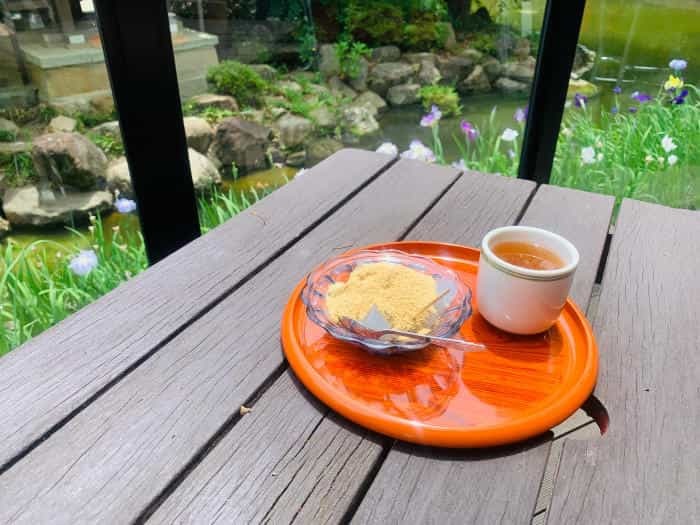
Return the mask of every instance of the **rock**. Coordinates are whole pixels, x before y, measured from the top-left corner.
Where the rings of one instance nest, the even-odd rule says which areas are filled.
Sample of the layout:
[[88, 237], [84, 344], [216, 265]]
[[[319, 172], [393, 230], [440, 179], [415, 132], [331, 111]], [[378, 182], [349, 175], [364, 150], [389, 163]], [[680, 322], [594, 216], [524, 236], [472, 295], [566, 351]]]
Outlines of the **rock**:
[[86, 113], [94, 112], [94, 108], [90, 103], [89, 98], [82, 96], [72, 97], [57, 99], [50, 102], [49, 107], [58, 113], [63, 114]]
[[445, 57], [439, 56], [437, 57], [436, 62], [437, 67], [442, 77], [443, 82], [449, 84], [455, 84], [470, 74], [474, 67], [474, 63], [471, 59], [464, 56], [454, 56], [450, 55]]
[[358, 66], [357, 73], [354, 77], [349, 79], [348, 82], [354, 90], [362, 92], [367, 90], [367, 81], [369, 69], [369, 63], [364, 57], [360, 57], [358, 61]]
[[49, 133], [35, 138], [33, 142], [32, 157], [37, 173], [43, 178], [61, 186], [66, 185], [82, 190], [97, 189], [103, 184], [107, 165], [107, 159], [105, 155], [98, 147], [85, 137], [77, 133]]
[[495, 58], [489, 58], [482, 63], [483, 69], [487, 75], [490, 82], [494, 82], [497, 79], [502, 76], [503, 68], [501, 63]]
[[488, 76], [481, 65], [477, 65], [471, 73], [462, 81], [457, 86], [458, 92], [462, 94], [473, 94], [486, 93], [491, 91], [491, 85]]
[[258, 110], [249, 108], [241, 111], [241, 117], [246, 120], [248, 120], [255, 123], [262, 124], [264, 123], [264, 110]]
[[38, 188], [34, 186], [25, 186], [19, 188], [9, 189], [5, 192], [3, 206], [3, 210], [6, 217], [12, 225], [27, 225], [38, 226], [62, 224], [70, 224], [74, 221], [86, 218], [89, 213], [95, 213], [111, 207], [113, 200], [112, 194], [106, 191], [96, 191], [80, 192], [68, 191], [64, 194], [55, 191], [55, 199], [48, 201], [40, 201]]
[[5, 154], [13, 154], [18, 153], [31, 152], [32, 148], [32, 144], [27, 142], [21, 142], [0, 142], [0, 153]]
[[382, 113], [387, 110], [388, 106], [386, 102], [383, 98], [372, 91], [367, 91], [357, 97], [353, 103], [353, 106], [363, 106], [367, 107], [371, 110], [372, 116], [376, 117], [377, 115]]
[[317, 107], [310, 112], [311, 117], [316, 124], [318, 126], [322, 128], [334, 128], [337, 123], [337, 119], [335, 113], [325, 105], [322, 105]]
[[296, 93], [302, 93], [303, 89], [301, 85], [295, 81], [287, 80], [279, 80], [276, 85], [279, 90], [283, 93], [289, 91]]
[[428, 85], [435, 84], [441, 80], [441, 75], [439, 71], [436, 67], [434, 63], [428, 60], [424, 60], [420, 65], [420, 69], [417, 78], [419, 85]]
[[269, 82], [273, 81], [277, 76], [277, 70], [273, 67], [269, 65], [265, 64], [251, 64], [249, 67], [259, 75], [260, 77]]
[[319, 49], [319, 63], [318, 65], [319, 71], [324, 78], [329, 78], [340, 74], [340, 63], [336, 52], [335, 45], [331, 44], [322, 44]]
[[327, 97], [331, 95], [330, 89], [325, 86], [317, 84], [308, 84], [307, 91], [314, 95], [318, 97]]
[[5, 135], [10, 135], [16, 137], [19, 131], [19, 127], [15, 123], [10, 120], [4, 118], [0, 118], [0, 131]]
[[354, 99], [357, 95], [357, 93], [340, 79], [340, 78], [336, 76], [329, 79], [328, 83], [331, 93], [338, 97], [345, 98]]
[[387, 46], [381, 46], [373, 49], [371, 57], [373, 61], [382, 63], [383, 62], [394, 62], [399, 60], [401, 56], [401, 50], [396, 46], [391, 45]]
[[[221, 183], [221, 176], [217, 168], [211, 160], [192, 148], [188, 148], [188, 155], [194, 189], [199, 192], [205, 192], [211, 189], [213, 186]], [[118, 192], [120, 196], [133, 198], [133, 190], [128, 166], [125, 156], [111, 162], [107, 170], [107, 186], [110, 191], [114, 193]]]
[[434, 65], [436, 60], [436, 56], [434, 53], [424, 52], [417, 52], [413, 53], [405, 53], [401, 59], [411, 64], [421, 64], [426, 61], [428, 61]]
[[599, 88], [594, 84], [590, 82], [583, 79], [570, 79], [568, 87], [567, 98], [571, 98], [577, 93], [578, 93], [587, 97], [590, 98], [596, 97], [599, 93]]
[[268, 157], [273, 164], [284, 164], [286, 159], [285, 153], [280, 149], [276, 147], [270, 147], [267, 152]]
[[343, 144], [335, 139], [329, 138], [322, 138], [311, 142], [306, 147], [306, 167], [312, 167], [339, 150], [343, 148]]
[[5, 218], [0, 217], [0, 240], [9, 234], [11, 227], [10, 222], [4, 219]]
[[209, 107], [220, 109], [224, 109], [232, 111], [238, 111], [239, 107], [235, 99], [231, 96], [205, 93], [191, 98], [189, 101], [196, 109], [201, 110], [205, 109]]
[[414, 74], [414, 67], [408, 64], [396, 62], [383, 62], [375, 66], [371, 71], [369, 75], [369, 88], [384, 97], [391, 86], [408, 83]]
[[223, 166], [234, 164], [242, 174], [253, 170], [267, 167], [267, 160], [266, 151], [270, 144], [271, 130], [257, 123], [234, 117], [230, 117], [222, 120], [216, 128], [214, 140], [211, 147], [211, 151]]
[[374, 117], [371, 110], [366, 106], [356, 106], [354, 105], [343, 109], [343, 126], [353, 135], [358, 136], [362, 136], [374, 133], [380, 129], [378, 123]]
[[475, 63], [479, 63], [484, 59], [484, 54], [476, 49], [470, 48], [464, 48], [460, 53], [460, 55], [470, 59]]
[[578, 44], [576, 50], [572, 72], [576, 77], [582, 77], [591, 71], [595, 63], [596, 57], [596, 53], [585, 46], [581, 44]]
[[527, 60], [520, 62], [512, 62], [504, 64], [503, 67], [502, 75], [513, 80], [521, 82], [531, 83], [534, 77], [536, 61], [534, 60]]
[[89, 103], [93, 110], [99, 113], [104, 114], [112, 114], [115, 110], [115, 106], [113, 98], [111, 94], [107, 93], [106, 94], [98, 95], [91, 97]]
[[282, 117], [278, 122], [282, 147], [292, 149], [302, 144], [313, 130], [313, 125], [311, 121], [305, 118], [298, 116], [289, 114]]
[[65, 132], [70, 133], [76, 130], [77, 125], [77, 121], [75, 119], [61, 115], [50, 120], [48, 127], [48, 132]]
[[531, 46], [530, 41], [526, 38], [521, 38], [516, 41], [515, 46], [513, 50], [513, 54], [517, 62], [523, 62], [527, 60], [530, 56], [531, 52]]
[[276, 120], [289, 112], [285, 109], [285, 108], [277, 106], [267, 107], [267, 111], [271, 119]]
[[192, 148], [197, 151], [205, 155], [214, 137], [214, 131], [207, 121], [205, 119], [198, 117], [184, 117], [184, 124], [188, 147]]
[[97, 134], [103, 135], [107, 135], [117, 139], [121, 140], [120, 126], [118, 121], [111, 121], [100, 124], [91, 129], [91, 131]]
[[305, 165], [306, 161], [306, 151], [302, 150], [297, 152], [292, 153], [287, 156], [286, 163], [288, 166], [301, 168]]
[[500, 77], [495, 83], [495, 87], [500, 91], [505, 94], [511, 95], [514, 94], [528, 94], [530, 85], [525, 83], [513, 80], [505, 77]]
[[419, 93], [421, 86], [418, 84], [404, 84], [400, 85], [394, 86], [388, 90], [387, 99], [390, 104], [394, 106], [408, 105], [417, 103], [420, 99]]
[[457, 42], [455, 32], [453, 27], [450, 22], [440, 22], [436, 24], [436, 29], [443, 38], [442, 43], [444, 49], [449, 50], [453, 50], [457, 46]]

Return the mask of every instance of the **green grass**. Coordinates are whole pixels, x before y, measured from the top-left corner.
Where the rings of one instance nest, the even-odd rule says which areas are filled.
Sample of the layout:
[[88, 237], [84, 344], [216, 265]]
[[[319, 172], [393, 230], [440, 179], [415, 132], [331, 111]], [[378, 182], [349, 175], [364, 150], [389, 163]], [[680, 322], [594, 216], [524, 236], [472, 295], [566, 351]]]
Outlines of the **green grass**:
[[[76, 276], [67, 265], [78, 250], [54, 242], [43, 240], [36, 241], [22, 248], [10, 241], [3, 246], [0, 255], [0, 357], [118, 286], [123, 282], [147, 268], [148, 263], [141, 233], [122, 231], [119, 226], [113, 227], [110, 236], [100, 217], [91, 218], [91, 225], [86, 234], [70, 228], [76, 245], [89, 246], [97, 255], [98, 265], [84, 277]], [[199, 215], [202, 232], [206, 233], [256, 202], [265, 195], [253, 192], [248, 196], [214, 190], [209, 196], [198, 198]]]

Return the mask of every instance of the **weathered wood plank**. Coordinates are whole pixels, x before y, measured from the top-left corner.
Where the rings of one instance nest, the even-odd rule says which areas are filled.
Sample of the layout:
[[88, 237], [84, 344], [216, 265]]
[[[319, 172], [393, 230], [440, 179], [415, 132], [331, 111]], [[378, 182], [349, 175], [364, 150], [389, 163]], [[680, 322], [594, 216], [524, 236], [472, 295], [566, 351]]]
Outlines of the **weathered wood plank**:
[[[255, 406], [255, 412], [266, 410], [270, 412], [261, 416], [261, 427], [254, 432], [239, 427], [246, 419], [237, 425], [197, 467], [154, 515], [152, 519], [159, 523], [178, 523], [184, 514], [203, 516], [205, 521], [220, 508], [226, 509], [221, 516], [241, 517], [240, 522], [257, 522], [261, 512], [270, 512], [271, 523], [289, 523], [297, 512], [296, 520], [301, 523], [338, 523], [349, 503], [348, 498], [354, 495], [369, 473], [371, 465], [380, 453], [380, 448], [374, 440], [368, 440], [364, 431], [351, 423], [342, 422], [348, 428], [323, 436], [319, 434], [327, 428], [337, 428], [336, 417], [332, 414], [324, 419], [310, 437], [305, 429], [286, 428], [294, 426], [291, 420], [305, 417], [307, 409], [298, 415], [299, 408], [284, 411], [284, 415], [280, 416], [281, 406], [288, 404], [318, 407], [317, 403], [306, 400], [307, 395], [303, 389], [277, 398], [266, 408]], [[416, 238], [416, 230], [426, 228], [432, 231], [419, 233], [429, 239], [439, 239], [446, 229], [457, 226], [451, 222], [454, 218], [448, 211], [458, 205], [463, 211], [463, 217], [479, 217], [473, 220], [458, 222], [459, 227], [469, 229], [473, 239], [505, 221], [513, 221], [520, 212], [535, 184], [492, 176], [469, 173], [462, 176], [411, 232], [409, 237]], [[285, 437], [295, 442], [312, 441], [317, 450], [335, 449], [337, 441], [347, 441], [355, 446], [352, 454], [362, 459], [346, 461], [334, 460], [323, 466], [332, 482], [307, 483], [304, 476], [297, 476], [289, 485], [283, 485], [286, 491], [272, 510], [265, 501], [257, 509], [257, 503], [251, 502], [251, 496], [279, 492], [280, 488], [275, 479], [257, 473], [262, 466], [256, 467], [255, 475], [247, 475], [246, 459], [229, 453], [244, 436], [258, 435], [267, 436], [281, 428], [285, 428]], [[237, 490], [235, 497], [230, 495], [233, 481], [242, 475], [251, 480], [246, 486], [246, 495]], [[265, 437], [255, 441], [260, 448], [270, 448], [274, 457], [278, 448], [274, 440]], [[284, 451], [284, 464], [296, 465], [296, 450]], [[316, 421], [321, 421], [322, 414], [315, 407]], [[317, 481], [318, 475], [312, 469], [310, 478]], [[185, 508], [197, 509], [193, 513]], [[435, 172], [439, 178], [445, 175]]]
[[[401, 444], [392, 449], [356, 513], [353, 523], [403, 523], [409, 517], [417, 523], [530, 523], [537, 499], [539, 484], [545, 470], [551, 436], [544, 436], [541, 442], [531, 448], [503, 448], [500, 455], [485, 451], [466, 454], [456, 464], [454, 453]], [[603, 248], [614, 201], [608, 197], [544, 186], [540, 186], [522, 218], [521, 223], [546, 228], [564, 235], [575, 243], [582, 256], [575, 291], [577, 301], [585, 308], [592, 293], [595, 274]], [[466, 212], [473, 203], [460, 207], [456, 201], [443, 212], [447, 215], [440, 217], [435, 209], [411, 232], [411, 236], [431, 235], [445, 241], [477, 245], [485, 233], [495, 225], [483, 229], [469, 223], [474, 219]], [[503, 225], [516, 219], [518, 213], [508, 215], [509, 219], [496, 225]], [[498, 206], [504, 199], [496, 195], [490, 205]], [[589, 222], [580, 218], [590, 213], [597, 218]], [[503, 185], [515, 182], [502, 178]], [[401, 485], [397, 487], [397, 475]]]
[[[0, 521], [31, 523], [122, 522], [136, 518], [253, 393], [284, 363], [278, 340], [279, 320], [288, 295], [304, 272], [336, 252], [349, 246], [400, 238], [414, 222], [434, 202], [457, 176], [455, 170], [401, 160], [231, 295], [190, 326], [0, 477]], [[303, 197], [300, 185], [292, 197], [293, 202]], [[259, 435], [249, 437], [257, 443]]]
[[700, 258], [700, 212], [673, 209], [626, 199], [622, 205], [605, 270], [598, 309], [594, 324], [601, 352], [601, 363], [596, 395], [606, 407], [610, 417], [610, 427], [602, 438], [591, 442], [565, 440], [548, 521], [553, 524], [648, 523], [700, 523], [700, 447], [696, 444], [700, 430], [700, 370], [698, 317], [700, 290], [697, 262]]
[[[246, 415], [162, 506], [149, 522], [160, 523], [190, 523], [196, 521], [210, 523], [290, 523], [296, 519], [300, 523], [317, 523], [338, 522], [365, 477], [381, 452], [382, 446], [371, 433], [347, 431], [334, 416], [326, 417], [328, 409], [304, 391], [304, 387], [298, 384], [291, 371], [287, 371], [258, 401], [250, 414]], [[356, 475], [337, 476], [341, 470], [346, 474], [346, 470], [355, 471]]]
[[389, 157], [359, 150], [343, 150], [317, 166], [310, 172], [275, 192], [231, 221], [214, 230], [1, 359], [0, 368], [0, 467], [57, 424], [185, 324], [298, 237], [391, 162]]

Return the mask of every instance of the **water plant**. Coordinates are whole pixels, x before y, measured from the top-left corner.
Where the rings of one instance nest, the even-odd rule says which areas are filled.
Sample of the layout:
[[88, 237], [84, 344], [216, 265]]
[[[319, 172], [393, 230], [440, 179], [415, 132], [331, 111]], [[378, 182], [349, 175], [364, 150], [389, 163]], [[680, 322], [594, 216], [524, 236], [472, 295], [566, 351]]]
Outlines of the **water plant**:
[[459, 96], [454, 87], [442, 85], [434, 84], [421, 87], [419, 94], [423, 106], [426, 110], [436, 105], [446, 116], [461, 114], [462, 109], [460, 102]]

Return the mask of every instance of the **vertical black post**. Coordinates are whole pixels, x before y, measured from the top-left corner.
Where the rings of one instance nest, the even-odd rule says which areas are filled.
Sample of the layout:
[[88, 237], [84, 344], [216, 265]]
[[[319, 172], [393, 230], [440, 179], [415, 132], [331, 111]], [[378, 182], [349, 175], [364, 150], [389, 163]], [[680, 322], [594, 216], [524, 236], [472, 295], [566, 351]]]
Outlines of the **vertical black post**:
[[585, 6], [585, 0], [548, 0], [544, 16], [534, 80], [529, 102], [528, 117], [525, 130], [518, 177], [542, 183], [548, 183], [552, 166], [572, 68]]
[[152, 265], [200, 235], [194, 190], [191, 176], [172, 45], [165, 0], [144, 0], [137, 2], [121, 0], [96, 0], [95, 5], [100, 33], [115, 104], [118, 112], [126, 156], [137, 201], [142, 231], [149, 260]]

